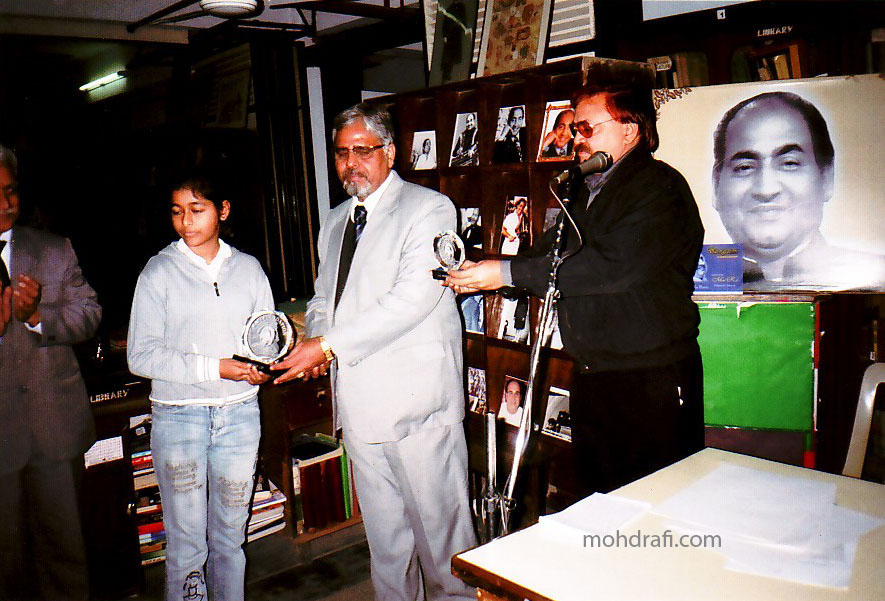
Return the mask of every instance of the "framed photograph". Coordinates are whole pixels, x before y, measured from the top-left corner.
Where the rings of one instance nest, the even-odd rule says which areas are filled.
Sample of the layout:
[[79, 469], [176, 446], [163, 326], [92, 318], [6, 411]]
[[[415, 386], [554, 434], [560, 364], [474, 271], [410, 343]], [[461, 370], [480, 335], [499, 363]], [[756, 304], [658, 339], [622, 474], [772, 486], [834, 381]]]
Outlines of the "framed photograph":
[[526, 143], [527, 134], [525, 116], [525, 104], [505, 107], [500, 107], [498, 113], [498, 119], [493, 150], [492, 163], [514, 163], [525, 162], [528, 151]]
[[412, 169], [417, 170], [435, 169], [437, 166], [437, 156], [436, 131], [416, 131], [413, 135], [413, 142], [410, 157], [410, 162]]
[[530, 326], [529, 311], [530, 305], [528, 296], [521, 295], [514, 298], [501, 297], [499, 308], [497, 336], [500, 339], [524, 344], [528, 343]]
[[485, 369], [473, 367], [467, 367], [467, 380], [468, 404], [470, 411], [480, 414], [485, 414], [487, 410], [486, 375]]
[[705, 86], [681, 90], [654, 90], [654, 96], [659, 112], [658, 128], [661, 142], [655, 157], [672, 165], [686, 177], [697, 203], [705, 230], [705, 245], [741, 245], [743, 292], [780, 291], [885, 290], [885, 202], [881, 202], [885, 181], [885, 143], [881, 136], [869, 134], [885, 130], [885, 80], [878, 74]]
[[571, 161], [574, 157], [574, 138], [571, 128], [575, 115], [569, 101], [560, 101], [548, 102], [546, 106], [540, 139], [540, 143], [537, 156], [537, 161]]
[[471, 67], [477, 17], [478, 0], [440, 0], [435, 3], [435, 32], [432, 43], [428, 48], [432, 48], [429, 83], [430, 86], [438, 86], [449, 82], [469, 79]]
[[552, 0], [487, 0], [477, 75], [483, 76], [514, 71], [542, 64], [549, 30], [548, 26], [553, 2]]
[[569, 391], [551, 386], [549, 390], [542, 433], [560, 439], [571, 442], [571, 432], [569, 407], [570, 395]]
[[459, 209], [459, 234], [466, 248], [471, 248], [482, 249], [482, 232], [481, 211], [479, 207], [463, 207]]
[[523, 411], [523, 405], [527, 388], [527, 381], [507, 375], [505, 378], [502, 398], [497, 415], [497, 419], [502, 419], [508, 424], [514, 426], [519, 427]]
[[454, 167], [479, 165], [479, 142], [477, 118], [477, 112], [457, 113], [452, 144], [452, 150], [449, 161], [449, 166]]
[[499, 252], [503, 255], [516, 255], [523, 245], [527, 247], [531, 245], [531, 235], [529, 219], [530, 211], [530, 202], [528, 196], [514, 196], [507, 199], [502, 225]]
[[465, 325], [465, 331], [473, 333], [485, 334], [484, 313], [484, 294], [480, 293], [468, 295], [463, 295], [459, 297], [459, 305]]

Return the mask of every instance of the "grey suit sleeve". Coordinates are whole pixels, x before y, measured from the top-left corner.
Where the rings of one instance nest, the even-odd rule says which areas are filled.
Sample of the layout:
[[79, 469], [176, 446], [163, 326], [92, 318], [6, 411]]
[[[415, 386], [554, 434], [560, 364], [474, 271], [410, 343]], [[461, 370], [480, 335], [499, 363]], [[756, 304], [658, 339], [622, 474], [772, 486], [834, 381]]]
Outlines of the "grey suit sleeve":
[[334, 295], [336, 290], [326, 290], [323, 284], [327, 279], [326, 270], [330, 269], [327, 254], [330, 229], [327, 225], [321, 228], [317, 246], [319, 258], [319, 268], [315, 284], [315, 295], [307, 302], [306, 319], [306, 333], [309, 338], [323, 335], [328, 331], [328, 316], [326, 310], [328, 295]]
[[70, 242], [65, 239], [59, 262], [63, 267], [59, 282], [43, 282], [43, 287], [58, 285], [59, 289], [56, 293], [44, 295], [45, 301], [41, 301], [39, 307], [42, 327], [41, 346], [70, 345], [90, 338], [95, 334], [101, 319], [102, 309], [97, 300], [97, 295], [85, 280]]
[[341, 362], [355, 364], [376, 352], [382, 350], [419, 324], [432, 312], [444, 295], [453, 293], [431, 277], [430, 271], [438, 265], [430, 242], [441, 231], [454, 229], [456, 221], [455, 208], [447, 197], [434, 193], [432, 202], [425, 202], [426, 209], [415, 212], [410, 223], [405, 224], [409, 229], [402, 249], [397, 277], [390, 290], [378, 298], [372, 306], [358, 315], [346, 321], [337, 323], [324, 334]]

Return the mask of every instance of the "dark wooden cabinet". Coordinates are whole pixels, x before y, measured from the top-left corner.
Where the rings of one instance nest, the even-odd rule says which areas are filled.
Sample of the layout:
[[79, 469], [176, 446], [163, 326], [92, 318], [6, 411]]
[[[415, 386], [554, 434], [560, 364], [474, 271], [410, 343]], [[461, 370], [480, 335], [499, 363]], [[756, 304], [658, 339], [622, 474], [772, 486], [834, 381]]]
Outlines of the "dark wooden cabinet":
[[285, 532], [294, 539], [296, 554], [306, 560], [363, 539], [364, 533], [359, 515], [312, 532], [299, 534], [294, 503], [297, 502], [293, 484], [292, 440], [302, 434], [332, 434], [332, 400], [330, 380], [328, 376], [304, 382], [299, 380], [278, 387], [270, 383], [263, 385], [260, 394], [262, 433], [260, 451], [261, 470], [274, 482], [287, 497], [285, 516], [287, 526]]

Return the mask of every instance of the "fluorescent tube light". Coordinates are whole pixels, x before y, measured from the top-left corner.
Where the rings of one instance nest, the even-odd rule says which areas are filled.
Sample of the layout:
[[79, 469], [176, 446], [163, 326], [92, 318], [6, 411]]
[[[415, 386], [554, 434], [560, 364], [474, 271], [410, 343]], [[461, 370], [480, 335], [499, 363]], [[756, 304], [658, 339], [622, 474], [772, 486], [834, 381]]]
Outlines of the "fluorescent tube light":
[[116, 81], [125, 78], [125, 71], [121, 70], [89, 82], [79, 87], [79, 91], [88, 92]]

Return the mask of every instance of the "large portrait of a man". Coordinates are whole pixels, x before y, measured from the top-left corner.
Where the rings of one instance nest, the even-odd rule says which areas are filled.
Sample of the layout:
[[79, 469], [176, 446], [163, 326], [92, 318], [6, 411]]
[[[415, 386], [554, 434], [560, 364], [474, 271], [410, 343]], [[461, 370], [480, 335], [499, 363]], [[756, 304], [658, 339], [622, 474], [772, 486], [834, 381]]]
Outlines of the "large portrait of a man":
[[712, 244], [733, 243], [742, 245], [744, 290], [885, 290], [885, 203], [882, 198], [885, 145], [877, 134], [885, 124], [885, 82], [876, 76], [783, 81], [695, 88], [674, 99], [659, 94], [661, 147], [655, 155], [684, 172], [698, 201], [706, 232], [705, 242]]

